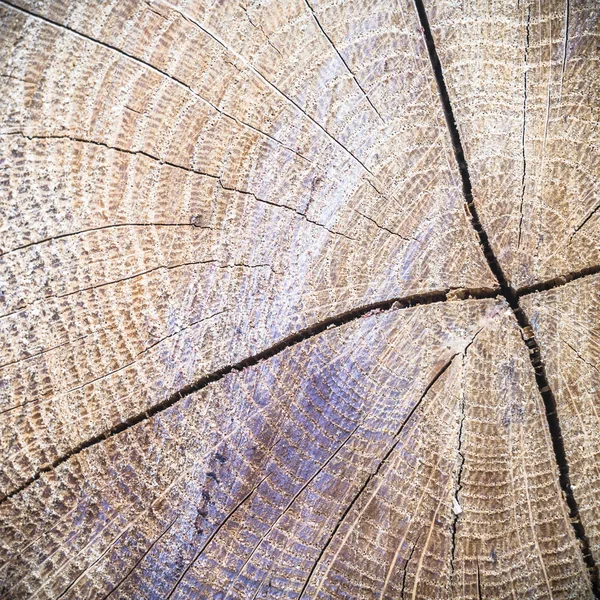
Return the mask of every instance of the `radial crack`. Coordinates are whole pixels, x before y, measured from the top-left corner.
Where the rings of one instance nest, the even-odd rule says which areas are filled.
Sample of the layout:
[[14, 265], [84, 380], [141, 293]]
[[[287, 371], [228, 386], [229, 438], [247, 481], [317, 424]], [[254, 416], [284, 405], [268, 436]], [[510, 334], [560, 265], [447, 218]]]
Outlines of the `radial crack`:
[[393, 437], [393, 442], [381, 458], [380, 458], [374, 471], [370, 473], [341, 514], [327, 538], [311, 568], [300, 592], [297, 598], [299, 600], [303, 597], [318, 566], [345, 519], [362, 495], [370, 483], [379, 473], [402, 439], [400, 436], [405, 427], [428, 393], [433, 386], [449, 368], [458, 353], [454, 353], [435, 374], [428, 383], [424, 391], [403, 420]]
[[318, 335], [331, 328], [341, 326], [360, 318], [375, 314], [418, 306], [454, 301], [464, 296], [476, 299], [493, 298], [497, 296], [499, 289], [461, 289], [458, 295], [454, 289], [448, 288], [444, 290], [418, 294], [371, 303], [325, 319], [298, 331], [283, 339], [266, 349], [254, 355], [245, 358], [236, 363], [227, 365], [183, 387], [164, 400], [137, 414], [82, 442], [56, 459], [50, 464], [40, 469], [26, 481], [0, 498], [0, 504], [20, 493], [40, 478], [42, 474], [53, 470], [74, 456], [114, 435], [121, 433], [177, 404], [182, 399], [222, 379], [228, 374], [254, 366], [281, 353], [285, 350]]
[[355, 83], [373, 110], [382, 122], [385, 122], [381, 115], [358, 80], [356, 76], [330, 37], [326, 32], [319, 20], [312, 6], [308, 0], [304, 0], [306, 5], [309, 9], [316, 24], [335, 52], [345, 67], [352, 77]]
[[235, 188], [229, 187], [222, 183], [221, 178], [217, 181], [223, 190], [235, 192], [253, 197], [256, 201], [265, 204], [275, 207], [285, 209], [292, 212], [301, 217], [309, 223], [324, 229], [333, 235], [341, 236], [351, 241], [356, 241], [356, 239], [341, 232], [330, 229], [323, 224], [313, 220], [307, 217], [306, 214], [288, 205], [281, 204], [257, 197], [253, 192], [245, 191]]
[[410, 561], [412, 558], [416, 547], [420, 537], [420, 532], [416, 539], [406, 560], [403, 572], [401, 592], [401, 596], [402, 600], [404, 600], [404, 595], [406, 584], [406, 578]]
[[561, 275], [551, 279], [542, 281], [531, 285], [518, 288], [515, 293], [519, 298], [533, 293], [551, 290], [565, 285], [573, 281], [595, 275], [600, 273], [600, 265], [593, 265], [595, 266], [586, 267], [582, 269]]
[[523, 214], [523, 206], [525, 194], [526, 180], [526, 150], [525, 146], [526, 132], [527, 91], [528, 67], [528, 57], [530, 42], [530, 30], [531, 6], [528, 6], [526, 28], [526, 43], [524, 53], [524, 75], [523, 98], [522, 143], [522, 162], [523, 166], [522, 171], [520, 207], [519, 211], [520, 213], [517, 250], [520, 248], [522, 230]]
[[398, 233], [384, 226], [380, 225], [377, 221], [370, 217], [364, 214], [360, 211], [356, 209], [352, 209], [363, 218], [373, 223], [379, 229], [397, 237], [407, 242], [413, 241], [419, 241], [418, 239], [413, 237], [409, 238], [405, 237]]
[[[333, 142], [344, 151], [366, 171], [372, 176], [376, 177], [374, 173], [368, 168], [364, 162], [355, 155], [353, 151], [348, 148], [326, 129], [327, 128], [307, 113], [299, 104], [267, 78], [252, 64], [244, 57], [230, 47], [214, 33], [208, 30], [197, 21], [166, 0], [164, 0], [164, 4], [177, 13], [185, 20], [199, 29], [211, 38], [224, 49], [233, 56], [238, 59], [268, 87], [272, 89], [300, 112], [309, 121], [317, 127]], [[3, 3], [7, 0], [1, 0]]]
[[[144, 551], [140, 557], [112, 589], [104, 596], [102, 600], [106, 600], [121, 587], [133, 572], [146, 557], [160, 542], [166, 535], [168, 535], [175, 523], [179, 517], [175, 517], [170, 523], [165, 530], [163, 530], [157, 538], [151, 542], [150, 546]], [[71, 585], [56, 599], [59, 600], [64, 596], [72, 586]], [[73, 584], [78, 580], [74, 580]]]
[[153, 223], [127, 222], [125, 223], [116, 223], [100, 226], [87, 228], [82, 230], [60, 234], [56, 235], [36, 241], [28, 243], [18, 247], [12, 248], [3, 253], [0, 253], [0, 258], [8, 254], [34, 246], [69, 237], [77, 236], [92, 232], [125, 227], [194, 227], [200, 229], [213, 229], [209, 227], [195, 225], [192, 223]]
[[581, 223], [577, 225], [571, 234], [567, 245], [571, 244], [574, 237], [594, 216], [600, 209], [600, 203], [598, 203], [581, 222]]
[[593, 369], [599, 374], [600, 374], [600, 370], [596, 365], [584, 358], [577, 348], [562, 338], [561, 341], [563, 343], [571, 349], [576, 355], [579, 359]]
[[413, 0], [421, 26], [454, 150], [455, 157], [461, 177], [465, 203], [471, 224], [478, 236], [480, 244], [491, 271], [496, 278], [500, 286], [501, 295], [505, 298], [512, 310], [521, 332], [522, 338], [527, 347], [537, 386], [544, 403], [547, 423], [550, 434], [555, 459], [559, 472], [559, 481], [569, 512], [570, 519], [575, 536], [579, 543], [583, 559], [587, 567], [594, 596], [600, 599], [600, 579], [598, 567], [592, 554], [589, 541], [579, 514], [579, 508], [570, 482], [569, 467], [558, 415], [556, 399], [550, 385], [541, 356], [540, 347], [536, 339], [528, 317], [519, 304], [519, 296], [524, 294], [522, 288], [519, 295], [509, 284], [501, 266], [492, 248], [488, 235], [482, 225], [473, 199], [472, 188], [468, 167], [439, 58], [425, 8], [422, 0]]
[[275, 142], [280, 146], [293, 153], [307, 162], [311, 163], [313, 162], [297, 151], [287, 146], [282, 142], [269, 134], [243, 121], [221, 109], [202, 96], [189, 85], [175, 76], [166, 72], [161, 70], [152, 64], [117, 47], [80, 32], [66, 25], [12, 3], [8, 0], [0, 0], [0, 4], [7, 6], [16, 11], [43, 22], [59, 29], [66, 31], [79, 38], [115, 52], [128, 59], [151, 70], [159, 76], [168, 78], [221, 115], [237, 123], [242, 126], [252, 130], [259, 134], [268, 138]]
[[457, 452], [459, 459], [458, 471], [456, 481], [456, 486], [453, 499], [454, 511], [454, 515], [451, 527], [451, 545], [450, 572], [451, 582], [454, 576], [454, 565], [456, 545], [455, 543], [457, 524], [461, 510], [459, 510], [460, 505], [459, 494], [462, 489], [462, 474], [465, 462], [465, 456], [462, 450], [463, 436], [463, 427], [465, 419], [465, 402], [463, 397], [461, 400], [460, 410], [461, 414], [459, 426], [458, 437]]

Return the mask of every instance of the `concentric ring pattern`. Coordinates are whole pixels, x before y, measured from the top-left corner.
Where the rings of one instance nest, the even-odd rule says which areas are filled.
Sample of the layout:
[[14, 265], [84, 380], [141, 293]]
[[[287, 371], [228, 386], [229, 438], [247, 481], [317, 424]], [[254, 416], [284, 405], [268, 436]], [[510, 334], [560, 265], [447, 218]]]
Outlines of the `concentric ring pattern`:
[[600, 145], [600, 7], [592, 1], [541, 4], [434, 0], [256, 0], [0, 0], [0, 598], [179, 598], [242, 599], [275, 598], [598, 598], [600, 547], [600, 326]]

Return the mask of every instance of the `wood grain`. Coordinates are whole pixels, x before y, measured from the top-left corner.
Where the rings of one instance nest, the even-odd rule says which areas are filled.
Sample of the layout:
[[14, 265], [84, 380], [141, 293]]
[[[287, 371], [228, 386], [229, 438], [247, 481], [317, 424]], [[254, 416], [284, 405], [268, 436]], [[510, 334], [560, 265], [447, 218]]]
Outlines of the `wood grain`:
[[598, 284], [600, 276], [598, 139], [600, 12], [592, 0], [541, 3], [309, 0], [235, 2], [198, 0], [0, 0], [0, 598], [397, 599], [600, 598], [598, 359]]

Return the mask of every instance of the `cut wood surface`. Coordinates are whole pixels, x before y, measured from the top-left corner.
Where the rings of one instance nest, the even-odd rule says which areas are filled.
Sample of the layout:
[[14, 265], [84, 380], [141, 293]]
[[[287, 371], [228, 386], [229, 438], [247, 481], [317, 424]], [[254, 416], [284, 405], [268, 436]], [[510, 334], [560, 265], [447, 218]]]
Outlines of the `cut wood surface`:
[[600, 209], [600, 8], [596, 2], [498, 2], [302, 0], [206, 2], [195, 0], [0, 0], [0, 598], [295, 599], [600, 598]]

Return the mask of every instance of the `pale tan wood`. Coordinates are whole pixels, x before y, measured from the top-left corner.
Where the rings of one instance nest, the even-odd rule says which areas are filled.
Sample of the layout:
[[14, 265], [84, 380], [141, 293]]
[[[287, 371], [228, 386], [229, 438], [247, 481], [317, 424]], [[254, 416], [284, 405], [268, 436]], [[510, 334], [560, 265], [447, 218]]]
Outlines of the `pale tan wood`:
[[596, 68], [600, 41], [600, 20], [597, 3], [580, 1], [506, 2], [501, 0], [482, 3], [427, 0], [426, 4], [470, 170], [475, 200], [497, 256], [514, 287], [528, 285], [600, 263], [600, 211], [600, 185], [598, 175], [600, 168], [600, 79], [589, 70]]
[[[518, 597], [544, 594], [548, 584], [555, 597], [576, 597], [587, 589], [586, 578], [554, 474], [554, 461], [529, 363], [514, 320], [504, 303], [473, 301], [433, 305], [372, 316], [320, 334], [251, 369], [229, 375], [150, 420], [77, 455], [3, 507], [2, 534], [9, 562], [4, 569], [13, 596], [58, 597], [97, 598], [118, 586], [116, 597], [165, 597], [177, 585], [173, 598], [208, 597], [218, 592], [242, 598], [251, 597], [261, 588], [264, 596], [299, 595], [305, 584], [307, 597], [400, 597], [404, 586], [406, 597], [450, 597], [450, 568], [457, 574], [456, 597], [476, 598], [475, 572], [478, 564], [482, 589], [492, 597], [511, 598], [511, 585]], [[464, 512], [456, 524], [452, 498], [457, 498]], [[505, 386], [512, 386], [511, 405], [505, 404]], [[177, 565], [186, 565], [185, 576], [179, 581]], [[490, 360], [499, 365], [497, 374], [489, 369]]]
[[[4, 84], [3, 149], [12, 167], [5, 191], [14, 202], [7, 225], [2, 266], [5, 274], [2, 364], [7, 382], [3, 400], [4, 444], [10, 443], [10, 463], [2, 478], [2, 491], [9, 492], [77, 444], [146, 409], [192, 380], [261, 350], [319, 319], [368, 303], [422, 291], [494, 285], [465, 216], [447, 133], [414, 21], [403, 24], [414, 43], [404, 51], [411, 60], [410, 87], [389, 86], [391, 118], [384, 124], [367, 102], [357, 98], [358, 87], [304, 5], [298, 4], [301, 28], [311, 27], [319, 55], [341, 84], [309, 101], [286, 99], [294, 87], [329, 88], [320, 65], [289, 72], [282, 94], [259, 73], [260, 61], [225, 49], [189, 19], [198, 14], [189, 6], [184, 15], [166, 7], [167, 21], [143, 2], [125, 2], [110, 12], [112, 20], [96, 32], [96, 9], [83, 10], [76, 2], [67, 29], [4, 7], [5, 70], [12, 75]], [[124, 42], [116, 31], [161, 27], [187, 44], [171, 43], [175, 58], [147, 57], [143, 39]], [[62, 23], [65, 18], [58, 6], [47, 2], [39, 14]], [[255, 32], [247, 17], [220, 14], [225, 24], [229, 18]], [[353, 115], [338, 110], [351, 94]], [[300, 36], [287, 51], [299, 53], [305, 44]], [[284, 31], [288, 16], [272, 11]]]
[[600, 598], [597, 459], [598, 203], [599, 12], [593, 3], [490, 3], [435, 0], [367, 1], [273, 0], [243, 4], [194, 0], [0, 0], [0, 598], [290, 598], [442, 598]]
[[600, 388], [598, 323], [600, 306], [600, 277], [597, 275], [559, 288], [525, 297], [522, 302], [531, 315], [532, 323], [541, 344], [551, 383], [557, 397], [559, 415], [562, 426], [573, 486], [577, 493], [581, 514], [590, 542], [591, 548], [595, 555], [600, 554], [600, 475], [598, 458], [600, 454], [600, 419], [599, 392]]

